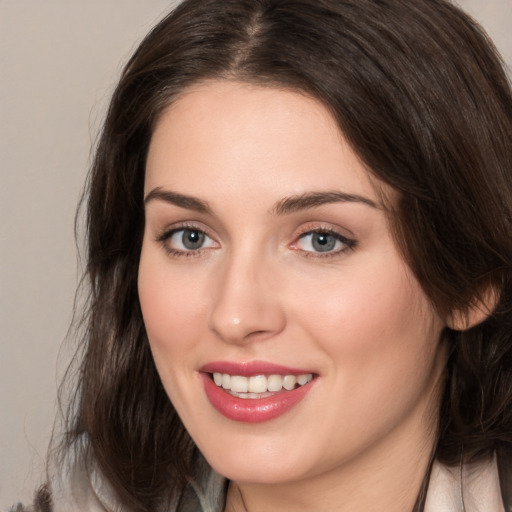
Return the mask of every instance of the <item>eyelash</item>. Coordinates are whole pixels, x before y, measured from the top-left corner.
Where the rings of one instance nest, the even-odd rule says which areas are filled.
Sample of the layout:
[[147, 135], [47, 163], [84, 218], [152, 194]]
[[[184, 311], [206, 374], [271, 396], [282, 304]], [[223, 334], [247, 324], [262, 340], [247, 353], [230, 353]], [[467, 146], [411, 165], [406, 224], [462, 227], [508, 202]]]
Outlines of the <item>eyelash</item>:
[[[306, 228], [296, 237], [294, 242], [289, 246], [293, 249], [301, 252], [304, 257], [313, 258], [330, 258], [338, 256], [355, 248], [357, 244], [356, 240], [349, 238], [330, 228], [324, 227], [315, 227], [313, 228]], [[204, 229], [194, 225], [182, 225], [166, 230], [156, 238], [157, 242], [161, 243], [164, 249], [170, 256], [177, 257], [196, 257], [202, 255], [205, 250], [210, 249], [207, 247], [203, 247], [196, 249], [185, 250], [175, 249], [169, 246], [168, 241], [177, 233], [181, 231], [188, 231], [197, 232], [205, 236], [214, 241], [214, 240]], [[307, 251], [297, 247], [298, 242], [311, 235], [325, 235], [332, 236], [336, 242], [343, 244], [342, 248], [335, 250], [330, 250], [323, 253], [319, 251]]]
[[[357, 245], [357, 241], [347, 237], [332, 228], [324, 227], [316, 227], [312, 228], [305, 228], [302, 233], [301, 232], [291, 246], [296, 250], [301, 251], [304, 257], [311, 258], [320, 258], [324, 259], [329, 258], [334, 258], [346, 252], [354, 250]], [[306, 251], [299, 248], [295, 247], [299, 241], [310, 235], [327, 235], [332, 236], [335, 240], [343, 245], [340, 249], [329, 251], [323, 253], [318, 251]]]
[[186, 231], [197, 232], [204, 235], [212, 240], [214, 240], [204, 229], [194, 225], [189, 225], [185, 224], [167, 230], [157, 237], [156, 241], [160, 243], [168, 255], [175, 257], [196, 257], [201, 255], [206, 248], [200, 248], [196, 250], [185, 250], [175, 249], [169, 246], [168, 241], [177, 233], [181, 231]]

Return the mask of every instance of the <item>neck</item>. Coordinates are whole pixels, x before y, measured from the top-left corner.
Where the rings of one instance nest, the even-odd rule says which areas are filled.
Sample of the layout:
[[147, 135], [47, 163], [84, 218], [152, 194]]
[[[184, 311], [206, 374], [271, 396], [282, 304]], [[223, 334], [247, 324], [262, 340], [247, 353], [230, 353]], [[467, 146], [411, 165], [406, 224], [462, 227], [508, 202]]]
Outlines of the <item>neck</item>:
[[258, 512], [269, 510], [276, 512], [287, 512], [291, 510], [298, 512], [307, 512], [314, 510], [324, 512], [337, 512], [341, 509], [345, 512], [380, 512], [384, 510], [391, 512], [413, 511], [416, 501], [429, 468], [432, 446], [419, 452], [416, 446], [416, 456], [399, 462], [397, 454], [393, 454], [372, 464], [361, 462], [356, 465], [347, 464], [345, 468], [338, 468], [334, 471], [297, 482], [282, 484], [267, 484], [263, 485], [231, 482], [228, 491], [226, 512]]

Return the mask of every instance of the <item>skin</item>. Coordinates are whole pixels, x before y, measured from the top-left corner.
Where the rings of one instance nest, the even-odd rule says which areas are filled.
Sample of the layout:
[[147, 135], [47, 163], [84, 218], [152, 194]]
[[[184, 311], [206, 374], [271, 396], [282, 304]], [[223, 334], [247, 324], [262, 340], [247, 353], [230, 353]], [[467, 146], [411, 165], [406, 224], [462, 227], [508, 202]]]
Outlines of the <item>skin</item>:
[[[165, 111], [154, 131], [148, 155], [145, 184], [146, 222], [139, 272], [139, 295], [152, 353], [164, 387], [189, 433], [214, 469], [231, 480], [226, 510], [275, 511], [411, 511], [426, 471], [435, 440], [440, 386], [446, 358], [439, 336], [444, 326], [395, 246], [384, 208], [380, 204], [374, 181], [349, 145], [326, 108], [320, 102], [295, 92], [249, 85], [233, 81], [211, 81], [190, 88]], [[218, 360], [242, 362], [258, 360], [307, 370], [316, 375], [310, 391], [300, 403], [279, 418], [256, 424], [233, 421], [220, 414], [207, 400], [198, 369], [206, 363]], [[275, 208], [289, 198], [317, 192], [340, 192], [360, 198], [356, 201], [334, 201], [308, 207], [299, 200], [293, 208]], [[205, 231], [205, 244], [195, 251], [181, 245], [181, 232], [162, 240], [162, 234], [185, 227]], [[330, 253], [318, 252], [312, 243], [314, 230], [330, 230], [354, 243], [337, 242]], [[181, 206], [156, 196], [155, 190], [177, 193], [199, 199], [208, 210], [200, 212], [196, 203], [180, 201]]]

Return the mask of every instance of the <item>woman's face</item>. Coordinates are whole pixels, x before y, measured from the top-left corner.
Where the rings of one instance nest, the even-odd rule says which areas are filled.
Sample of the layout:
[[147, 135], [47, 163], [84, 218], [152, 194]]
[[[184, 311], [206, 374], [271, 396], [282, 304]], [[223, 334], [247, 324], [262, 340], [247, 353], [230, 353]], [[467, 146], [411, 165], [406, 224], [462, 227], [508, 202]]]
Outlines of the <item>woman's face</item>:
[[151, 348], [163, 385], [189, 433], [212, 466], [227, 478], [256, 483], [295, 481], [372, 462], [379, 453], [389, 460], [427, 445], [436, 423], [436, 406], [444, 359], [439, 339], [443, 325], [396, 248], [385, 214], [368, 172], [343, 137], [327, 110], [317, 101], [295, 92], [213, 80], [188, 90], [163, 115], [154, 132], [149, 151], [145, 184], [146, 222], [139, 272], [140, 301]]

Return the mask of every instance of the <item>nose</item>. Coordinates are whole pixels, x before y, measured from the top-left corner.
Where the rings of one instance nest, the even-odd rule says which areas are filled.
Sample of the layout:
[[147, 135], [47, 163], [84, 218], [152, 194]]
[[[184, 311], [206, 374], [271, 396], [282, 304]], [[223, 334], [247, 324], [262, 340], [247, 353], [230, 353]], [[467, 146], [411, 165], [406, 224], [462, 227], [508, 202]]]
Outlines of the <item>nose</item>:
[[275, 271], [269, 263], [258, 257], [240, 253], [238, 256], [233, 256], [225, 263], [223, 268], [216, 280], [216, 289], [213, 294], [214, 298], [209, 321], [209, 328], [222, 340], [229, 343], [246, 343], [252, 340], [270, 338], [283, 330], [286, 322], [283, 305], [279, 299], [278, 283], [275, 277]]

